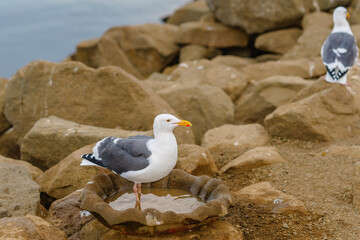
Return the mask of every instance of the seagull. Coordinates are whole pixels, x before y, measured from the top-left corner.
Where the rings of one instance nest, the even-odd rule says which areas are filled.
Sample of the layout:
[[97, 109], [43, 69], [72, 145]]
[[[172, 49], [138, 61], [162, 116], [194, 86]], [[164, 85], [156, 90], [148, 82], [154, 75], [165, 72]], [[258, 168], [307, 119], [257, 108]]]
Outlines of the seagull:
[[136, 198], [136, 202], [140, 203], [141, 187], [141, 183], [153, 182], [161, 179], [168, 175], [176, 165], [178, 152], [177, 143], [173, 130], [178, 126], [184, 126], [188, 127], [192, 126], [190, 122], [185, 120], [181, 120], [170, 114], [160, 114], [154, 118], [153, 129], [154, 137], [142, 135], [133, 136], [127, 138], [107, 137], [96, 143], [93, 149], [93, 153], [82, 155], [83, 159], [80, 166], [94, 166], [103, 167], [111, 170], [115, 173], [128, 180], [134, 182], [133, 190]]
[[342, 7], [338, 7], [333, 11], [333, 16], [334, 26], [332, 31], [324, 43], [321, 50], [321, 55], [323, 62], [326, 67], [327, 71], [325, 78], [326, 82], [337, 83], [347, 85], [347, 75], [348, 70], [352, 67], [357, 60], [358, 56], [358, 47], [356, 41], [350, 28], [350, 26], [346, 19], [350, 16], [346, 8]]

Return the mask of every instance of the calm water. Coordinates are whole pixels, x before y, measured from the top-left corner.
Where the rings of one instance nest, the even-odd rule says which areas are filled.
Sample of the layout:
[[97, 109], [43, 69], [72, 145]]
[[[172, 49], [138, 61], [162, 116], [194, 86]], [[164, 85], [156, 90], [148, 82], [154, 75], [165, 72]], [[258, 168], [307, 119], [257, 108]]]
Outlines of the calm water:
[[[172, 211], [176, 213], [187, 213], [191, 212], [197, 208], [206, 204], [198, 197], [193, 195], [189, 192], [184, 190], [179, 189], [159, 188], [143, 188], [140, 203], [142, 210], [149, 208], [153, 208], [158, 210], [161, 212]], [[134, 208], [136, 203], [135, 195], [131, 188], [120, 192], [106, 200], [113, 209], [122, 211], [130, 208]]]
[[0, 0], [0, 77], [4, 77], [9, 78], [19, 69], [31, 61], [41, 59], [55, 62], [63, 60], [75, 51], [76, 46], [79, 42], [87, 39], [100, 37], [106, 30], [113, 26], [124, 25], [132, 25], [153, 22], [161, 22], [161, 17], [169, 15], [176, 9], [191, 0]]

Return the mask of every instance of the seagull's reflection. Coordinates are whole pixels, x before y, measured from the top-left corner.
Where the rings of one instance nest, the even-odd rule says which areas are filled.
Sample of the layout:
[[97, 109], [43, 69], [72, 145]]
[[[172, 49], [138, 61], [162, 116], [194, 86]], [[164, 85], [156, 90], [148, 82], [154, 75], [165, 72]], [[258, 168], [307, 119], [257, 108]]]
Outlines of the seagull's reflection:
[[139, 198], [139, 201], [136, 201], [135, 207], [133, 208], [138, 209], [141, 211], [141, 194], [138, 194]]

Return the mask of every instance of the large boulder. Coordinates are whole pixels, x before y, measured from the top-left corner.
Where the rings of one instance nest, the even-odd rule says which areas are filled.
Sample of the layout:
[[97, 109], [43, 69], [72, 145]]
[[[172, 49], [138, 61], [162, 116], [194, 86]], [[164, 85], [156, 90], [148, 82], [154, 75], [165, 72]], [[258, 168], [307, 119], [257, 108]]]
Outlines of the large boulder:
[[316, 10], [327, 10], [340, 5], [348, 5], [352, 0], [338, 0], [330, 1], [326, 0], [310, 1], [284, 0], [271, 0], [259, 1], [237, 0], [207, 0], [209, 7], [214, 13], [217, 19], [226, 24], [232, 26], [237, 26], [242, 28], [249, 34], [266, 32], [266, 31], [278, 29], [293, 25], [299, 22], [306, 13]]
[[79, 198], [80, 198], [81, 191], [76, 191], [65, 197], [61, 199], [54, 201], [49, 209], [49, 215], [47, 219], [53, 226], [58, 228], [66, 233], [67, 237], [70, 239], [78, 239], [77, 233], [80, 231], [83, 226], [94, 219], [93, 215], [89, 211], [81, 210]]
[[60, 199], [79, 189], [83, 188], [86, 184], [94, 176], [101, 171], [99, 167], [93, 166], [79, 166], [82, 160], [81, 155], [91, 153], [93, 148], [95, 144], [91, 144], [80, 149], [74, 152], [52, 167], [46, 171], [37, 179], [37, 181], [41, 187], [41, 192], [45, 192], [49, 196], [56, 199]]
[[326, 69], [320, 57], [315, 57], [313, 58], [305, 58], [293, 60], [271, 61], [259, 63], [251, 64], [246, 66], [241, 69], [241, 71], [247, 74], [251, 79], [256, 81], [264, 79], [268, 77], [276, 75], [291, 76], [296, 76], [304, 78], [312, 78], [320, 76], [326, 74]]
[[0, 189], [0, 218], [6, 217], [19, 216], [24, 216], [27, 214], [37, 215], [36, 214], [39, 208], [40, 202], [40, 188], [38, 184], [32, 180], [30, 175], [26, 168], [17, 164], [5, 163], [0, 164], [0, 180], [1, 184]]
[[77, 62], [71, 62], [53, 63], [45, 61], [33, 61], [18, 71], [12, 78], [7, 87], [5, 97], [5, 115], [12, 124], [17, 132], [24, 136], [38, 119], [53, 115], [82, 124], [112, 128], [119, 127], [129, 130], [147, 130], [152, 129], [154, 117], [159, 114], [166, 112], [176, 114], [169, 105], [151, 90], [143, 86], [140, 81], [120, 68], [111, 66], [95, 70]]
[[120, 137], [124, 138], [137, 135], [151, 135], [151, 131], [142, 132], [117, 129], [103, 128], [78, 124], [74, 122], [65, 120], [51, 115], [50, 117], [41, 119], [36, 122], [31, 130], [24, 136], [21, 146], [21, 159], [41, 168], [41, 169], [45, 170], [53, 166], [70, 154], [76, 150], [87, 145], [94, 143], [108, 136]]
[[5, 101], [4, 103], [5, 94], [5, 90], [8, 83], [8, 80], [4, 78], [0, 78], [0, 134], [11, 127], [11, 125], [7, 119], [6, 118], [4, 113]]
[[287, 52], [296, 44], [297, 40], [303, 31], [297, 28], [290, 28], [288, 29], [278, 30], [262, 34], [257, 37], [255, 41], [255, 47], [260, 50], [268, 52], [275, 53], [283, 54]]
[[180, 64], [168, 77], [168, 81], [175, 81], [178, 85], [187, 86], [195, 86], [201, 84], [205, 84], [214, 86], [219, 87], [227, 93], [233, 101], [240, 97], [247, 85], [249, 80], [248, 76], [239, 71], [234, 68], [208, 60], [203, 59], [199, 61], [188, 62]]
[[23, 167], [28, 171], [31, 176], [32, 180], [36, 181], [36, 180], [39, 176], [43, 174], [43, 171], [29, 163], [25, 161], [9, 158], [0, 155], [0, 165], [3, 164], [8, 164], [17, 165]]
[[203, 15], [210, 13], [210, 10], [205, 0], [197, 0], [199, 1], [195, 1], [187, 3], [183, 6], [177, 9], [166, 21], [168, 23], [176, 25], [179, 25], [186, 22], [195, 22], [200, 20]]
[[358, 0], [353, 0], [352, 2], [349, 11], [350, 9], [350, 22], [353, 24], [359, 24], [360, 22], [360, 1]]
[[179, 49], [175, 42], [175, 37], [178, 27], [171, 24], [145, 24], [134, 26], [124, 26], [114, 27], [105, 32], [103, 36], [96, 40], [88, 40], [79, 44], [76, 51], [72, 59], [78, 61], [82, 62], [89, 66], [96, 68], [111, 65], [120, 67], [137, 77], [142, 78], [146, 77], [153, 72], [158, 72], [171, 62], [176, 56]]
[[200, 139], [207, 130], [226, 124], [234, 122], [234, 105], [228, 95], [220, 88], [208, 85], [184, 86], [179, 86], [158, 92], [160, 96], [166, 100], [181, 116], [193, 123], [193, 129], [195, 136], [195, 142], [200, 144]]
[[49, 223], [43, 219], [37, 216], [27, 215], [23, 217], [9, 217], [0, 219], [0, 238], [6, 240], [16, 240], [14, 239], [23, 240], [44, 240], [48, 239], [55, 240], [66, 240], [67, 238], [64, 232], [54, 227]]
[[[320, 56], [321, 48], [330, 33], [332, 29], [332, 21], [328, 21], [333, 18], [330, 14], [322, 13], [312, 13], [305, 16], [303, 20], [303, 28], [304, 30], [302, 34], [297, 40], [296, 45], [289, 51], [284, 55], [282, 59], [293, 59], [306, 58]], [[322, 21], [320, 20], [325, 19]]]
[[265, 125], [271, 135], [289, 138], [296, 138], [306, 140], [318, 140], [323, 141], [335, 139], [339, 139], [351, 136], [357, 136], [360, 132], [360, 124], [359, 105], [360, 101], [359, 94], [360, 85], [359, 83], [355, 84], [350, 88], [337, 84], [332, 84], [332, 87], [311, 95], [308, 97], [292, 103], [281, 106], [265, 118]]
[[207, 149], [197, 145], [191, 144], [180, 144], [178, 152], [179, 152], [178, 157], [177, 163], [175, 168], [181, 169], [193, 175], [201, 176], [202, 175], [211, 175], [217, 173], [218, 169], [210, 153]]
[[16, 159], [20, 159], [20, 147], [19, 140], [20, 136], [19, 135], [14, 129], [15, 128], [10, 128], [10, 129], [3, 133], [0, 137], [0, 155], [11, 158]]
[[246, 151], [255, 147], [263, 146], [269, 143], [271, 139], [269, 135], [263, 126], [259, 124], [248, 124], [246, 125], [224, 125], [220, 127], [212, 129], [206, 132], [202, 139], [201, 146], [207, 148], [210, 152], [214, 158], [215, 162], [219, 168], [226, 164]]
[[248, 94], [242, 97], [237, 103], [235, 107], [235, 123], [246, 123], [257, 122], [262, 123], [265, 117], [270, 113], [280, 106], [291, 102], [295, 95], [301, 90], [310, 85], [311, 85], [312, 81], [305, 80], [300, 77], [292, 76], [272, 76], [261, 81], [254, 85], [254, 89]]
[[212, 47], [222, 48], [235, 47], [246, 47], [248, 44], [248, 35], [240, 29], [232, 28], [220, 23], [207, 19], [202, 21], [196, 22], [189, 22], [181, 24], [178, 31], [176, 35], [176, 42], [180, 44], [195, 44], [207, 46]]

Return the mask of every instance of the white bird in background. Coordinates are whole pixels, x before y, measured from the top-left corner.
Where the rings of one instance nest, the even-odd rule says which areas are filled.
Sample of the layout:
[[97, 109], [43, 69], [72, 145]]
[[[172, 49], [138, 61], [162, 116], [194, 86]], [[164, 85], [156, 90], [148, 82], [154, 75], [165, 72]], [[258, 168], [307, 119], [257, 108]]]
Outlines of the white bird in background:
[[175, 166], [177, 161], [177, 141], [172, 131], [178, 126], [184, 126], [191, 127], [190, 121], [180, 120], [171, 114], [161, 114], [155, 117], [153, 125], [154, 138], [149, 136], [140, 135], [126, 138], [107, 137], [98, 142], [93, 149], [93, 153], [83, 155], [82, 158], [81, 166], [89, 166], [89, 165], [107, 168], [111, 170], [128, 180], [134, 182], [134, 191], [137, 203], [140, 203], [141, 187], [141, 183], [153, 182], [161, 179], [168, 175]]
[[347, 84], [347, 74], [348, 70], [352, 67], [357, 60], [358, 56], [358, 47], [355, 39], [346, 18], [350, 18], [346, 8], [342, 7], [338, 7], [333, 11], [333, 16], [334, 26], [332, 31], [324, 43], [321, 50], [321, 55], [323, 62], [326, 67], [327, 71], [325, 78], [327, 82], [345, 84]]

